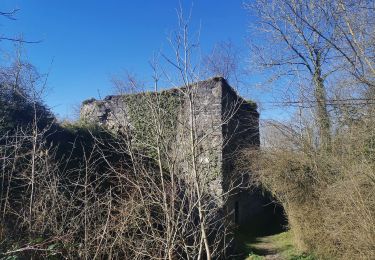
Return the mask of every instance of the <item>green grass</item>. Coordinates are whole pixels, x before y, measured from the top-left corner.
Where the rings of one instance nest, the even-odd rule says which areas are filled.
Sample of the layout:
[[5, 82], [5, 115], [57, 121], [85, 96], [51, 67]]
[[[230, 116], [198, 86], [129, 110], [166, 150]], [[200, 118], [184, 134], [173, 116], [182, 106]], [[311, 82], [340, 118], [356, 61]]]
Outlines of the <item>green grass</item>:
[[303, 252], [298, 251], [293, 242], [293, 235], [291, 231], [286, 231], [286, 226], [287, 224], [283, 215], [281, 215], [275, 211], [275, 207], [272, 205], [264, 210], [263, 214], [253, 217], [246, 225], [240, 226], [235, 234], [235, 238], [237, 242], [239, 254], [243, 256], [237, 259], [256, 260], [262, 260], [266, 258], [264, 257], [274, 255], [274, 259], [293, 260], [317, 260], [314, 256], [306, 254]]
[[291, 231], [286, 231], [288, 232], [283, 232], [279, 234], [274, 235], [267, 237], [264, 238], [264, 240], [274, 245], [277, 250], [280, 254], [282, 258], [289, 260], [313, 260], [317, 259], [312, 255], [310, 255], [303, 253], [299, 252], [296, 248], [293, 243], [293, 239]]
[[241, 249], [245, 256], [246, 256], [246, 260], [264, 260], [266, 255], [270, 255], [277, 254], [281, 259], [290, 260], [316, 260], [315, 256], [299, 252], [293, 244], [292, 233], [288, 231], [273, 235], [263, 236], [254, 237], [251, 232], [247, 233], [242, 231], [238, 231], [237, 238], [241, 243]]

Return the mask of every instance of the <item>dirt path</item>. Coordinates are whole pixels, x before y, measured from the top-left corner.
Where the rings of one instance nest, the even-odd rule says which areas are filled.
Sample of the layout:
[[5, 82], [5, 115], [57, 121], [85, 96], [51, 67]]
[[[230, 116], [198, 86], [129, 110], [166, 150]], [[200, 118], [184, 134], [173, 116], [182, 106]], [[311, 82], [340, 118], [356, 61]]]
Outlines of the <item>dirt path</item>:
[[[261, 259], [270, 260], [284, 260], [280, 253], [282, 249], [277, 246], [272, 240], [272, 236], [267, 236], [265, 237], [261, 237], [256, 240], [252, 245], [252, 249], [254, 253], [258, 256], [264, 257]], [[251, 257], [248, 258], [251, 259]]]
[[246, 260], [288, 260], [293, 259], [308, 260], [312, 260], [317, 259], [311, 255], [307, 255], [300, 252], [296, 249], [292, 241], [292, 237], [291, 232], [287, 231], [272, 235], [260, 236], [253, 237], [251, 240], [246, 243], [247, 252], [248, 252]]

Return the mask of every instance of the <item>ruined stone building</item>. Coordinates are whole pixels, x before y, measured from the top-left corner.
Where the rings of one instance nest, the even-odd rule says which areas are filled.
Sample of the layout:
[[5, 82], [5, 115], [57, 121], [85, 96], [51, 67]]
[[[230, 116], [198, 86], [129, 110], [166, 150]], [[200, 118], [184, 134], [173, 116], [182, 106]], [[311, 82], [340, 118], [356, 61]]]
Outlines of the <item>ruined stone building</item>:
[[[211, 192], [217, 199], [217, 204], [232, 214], [234, 222], [238, 223], [245, 222], [247, 218], [261, 210], [261, 201], [259, 194], [241, 190], [237, 188], [233, 190], [225, 201], [222, 195], [235, 186], [242, 178], [241, 173], [236, 170], [236, 160], [244, 149], [254, 146], [259, 147], [259, 116], [255, 103], [243, 99], [237, 93], [223, 78], [217, 77], [195, 83], [185, 87], [166, 90], [158, 92], [146, 92], [134, 94], [109, 96], [102, 100], [91, 99], [84, 102], [81, 109], [81, 117], [83, 121], [99, 124], [115, 131], [126, 131], [134, 133], [138, 139], [146, 140], [152, 136], [153, 123], [150, 117], [153, 113], [152, 104], [158, 103], [158, 107], [164, 114], [160, 119], [167, 130], [170, 141], [171, 149], [182, 158], [188, 153], [185, 148], [190, 136], [186, 131], [192, 124], [193, 119], [198, 147], [200, 172], [207, 175]], [[181, 160], [180, 167], [183, 173], [189, 166]], [[193, 110], [191, 106], [190, 100], [193, 100]]]

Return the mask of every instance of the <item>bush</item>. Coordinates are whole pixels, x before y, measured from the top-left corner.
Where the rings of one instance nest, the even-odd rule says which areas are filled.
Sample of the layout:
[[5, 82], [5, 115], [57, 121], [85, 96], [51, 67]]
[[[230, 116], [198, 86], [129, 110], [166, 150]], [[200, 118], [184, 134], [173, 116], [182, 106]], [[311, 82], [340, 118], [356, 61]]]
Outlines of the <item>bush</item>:
[[[375, 167], [374, 154], [371, 150], [373, 137], [372, 122], [364, 121], [340, 132], [334, 137], [331, 151], [324, 151], [304, 146], [297, 146], [271, 147], [260, 152], [248, 151], [247, 155], [251, 162], [251, 169], [258, 185], [261, 185], [275, 196], [284, 207], [289, 223], [297, 244], [301, 250], [314, 251], [321, 259], [375, 259], [375, 176], [374, 171]], [[308, 141], [303, 139], [300, 143], [305, 143]], [[297, 136], [292, 140], [299, 140]]]

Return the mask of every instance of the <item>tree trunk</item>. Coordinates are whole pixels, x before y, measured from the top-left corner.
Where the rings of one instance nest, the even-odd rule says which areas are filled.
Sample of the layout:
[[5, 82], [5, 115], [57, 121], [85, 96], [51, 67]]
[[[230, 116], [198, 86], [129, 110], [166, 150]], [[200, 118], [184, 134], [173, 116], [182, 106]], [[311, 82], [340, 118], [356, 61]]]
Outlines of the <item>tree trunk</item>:
[[313, 78], [314, 83], [315, 87], [314, 93], [317, 105], [316, 109], [317, 109], [316, 113], [318, 128], [319, 126], [319, 139], [320, 137], [319, 147], [322, 149], [329, 150], [331, 142], [331, 134], [330, 129], [331, 127], [329, 115], [327, 108], [327, 99], [326, 92], [324, 84], [324, 80], [321, 74], [321, 65], [318, 58], [316, 69]]

